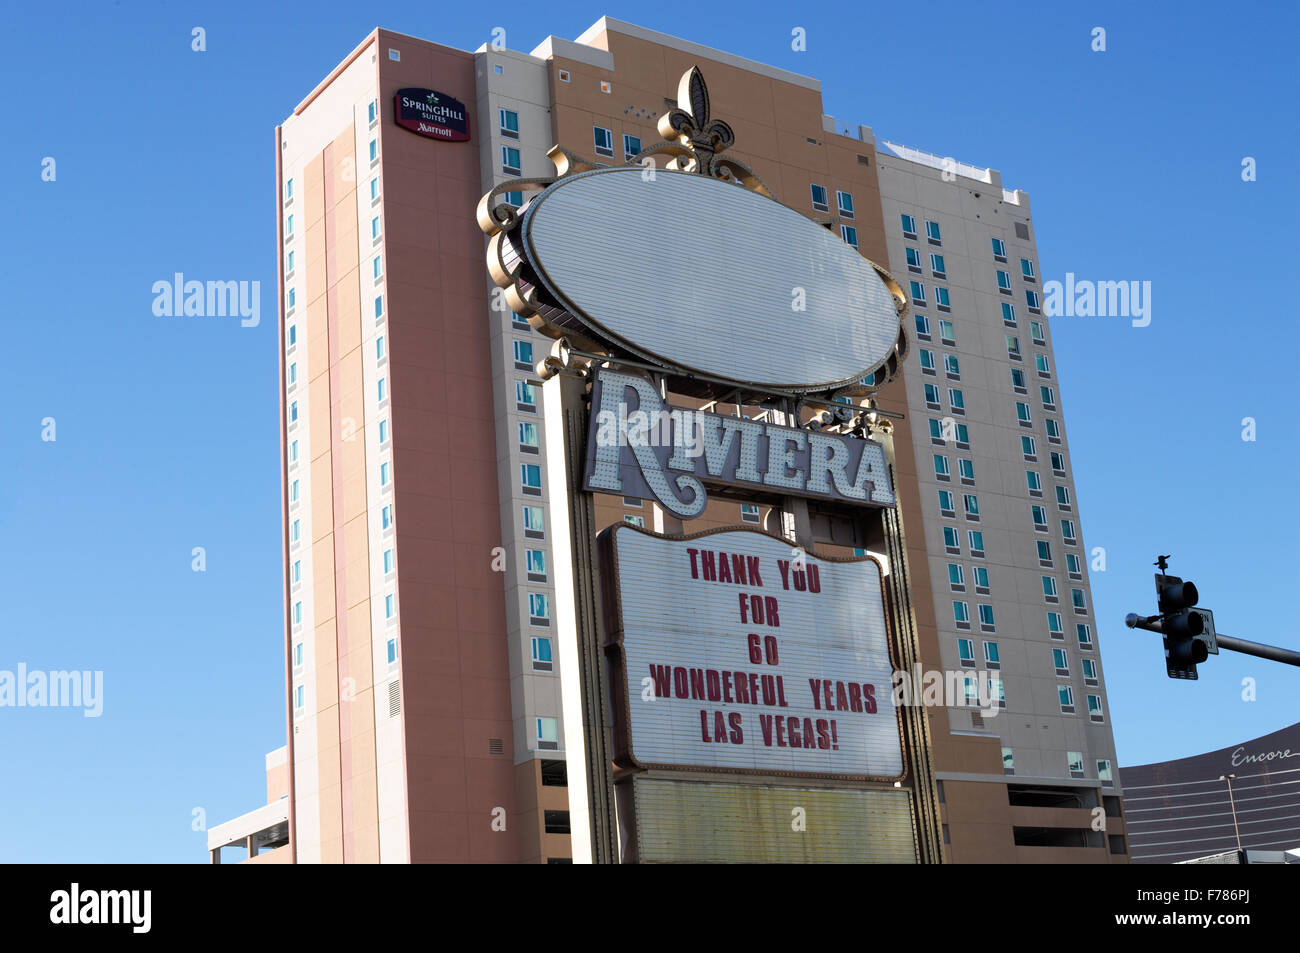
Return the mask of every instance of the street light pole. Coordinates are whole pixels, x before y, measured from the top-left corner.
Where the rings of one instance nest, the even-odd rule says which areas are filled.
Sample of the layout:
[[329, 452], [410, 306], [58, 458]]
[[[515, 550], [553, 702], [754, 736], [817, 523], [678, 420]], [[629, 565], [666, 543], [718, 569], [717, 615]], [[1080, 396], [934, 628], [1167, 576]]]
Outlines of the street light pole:
[[1235, 801], [1232, 788], [1232, 781], [1236, 778], [1235, 774], [1221, 775], [1219, 780], [1227, 782], [1230, 803], [1234, 825], [1234, 830], [1236, 837], [1238, 852], [1242, 850], [1239, 830], [1235, 808]]

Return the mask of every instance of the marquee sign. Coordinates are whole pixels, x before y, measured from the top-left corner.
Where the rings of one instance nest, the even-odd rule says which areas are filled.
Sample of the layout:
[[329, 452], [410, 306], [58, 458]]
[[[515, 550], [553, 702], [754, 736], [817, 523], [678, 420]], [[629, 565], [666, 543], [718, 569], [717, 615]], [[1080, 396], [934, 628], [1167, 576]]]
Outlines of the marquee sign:
[[606, 573], [607, 634], [614, 653], [611, 659], [616, 761], [623, 765], [892, 780], [904, 774], [899, 720], [892, 696], [890, 659], [881, 570], [874, 558], [822, 559], [792, 549], [788, 541], [752, 529], [722, 530], [681, 537], [661, 537], [624, 523], [600, 534]]
[[872, 506], [892, 506], [895, 501], [883, 448], [873, 441], [665, 405], [656, 388], [648, 380], [633, 374], [595, 369], [584, 490], [657, 500], [667, 511], [686, 520], [700, 515], [706, 506], [705, 482], [793, 495], [845, 501]]
[[395, 94], [395, 112], [397, 125], [423, 136], [449, 141], [468, 141], [470, 137], [468, 113], [463, 103], [447, 94], [425, 88], [401, 88]]

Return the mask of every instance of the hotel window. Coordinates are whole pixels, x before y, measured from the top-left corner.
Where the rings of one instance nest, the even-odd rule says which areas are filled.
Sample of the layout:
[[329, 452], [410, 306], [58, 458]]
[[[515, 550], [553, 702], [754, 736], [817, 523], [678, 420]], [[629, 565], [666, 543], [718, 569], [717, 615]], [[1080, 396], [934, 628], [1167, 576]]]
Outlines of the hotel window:
[[1047, 356], [1043, 354], [1037, 354], [1035, 357], [1035, 361], [1036, 367], [1039, 373], [1045, 375], [1050, 373], [1050, 366]]
[[981, 625], [984, 629], [991, 630], [995, 628], [995, 624], [993, 607], [989, 604], [978, 604], [978, 611]]
[[945, 490], [938, 490], [939, 505], [942, 515], [951, 516], [955, 516], [955, 498], [951, 491]]
[[1069, 676], [1068, 656], [1065, 650], [1061, 648], [1052, 648], [1054, 668], [1057, 676]]
[[829, 211], [828, 198], [827, 190], [823, 186], [814, 183], [810, 185], [812, 205], [815, 210], [826, 212]]
[[383, 275], [382, 268], [382, 259], [380, 256], [376, 256], [372, 262], [372, 276], [375, 281], [377, 281], [381, 279]]
[[941, 245], [941, 237], [939, 223], [927, 220], [925, 224], [927, 238], [930, 243], [936, 245]]
[[1092, 638], [1090, 628], [1087, 624], [1079, 623], [1076, 626], [1076, 634], [1079, 646], [1083, 649], [1090, 649], [1092, 646]]
[[1037, 321], [1031, 321], [1031, 336], [1034, 343], [1040, 345], [1046, 345], [1045, 334], [1042, 323]]
[[293, 274], [294, 270], [295, 252], [291, 250], [287, 253], [286, 260], [286, 277]]
[[530, 422], [520, 422], [518, 425], [518, 434], [520, 449], [529, 452], [534, 452], [539, 448], [538, 437], [538, 429], [537, 424]]
[[741, 504], [741, 518], [743, 522], [752, 523], [760, 523], [760, 511], [759, 506], [751, 504]]
[[531, 538], [542, 538], [545, 532], [544, 521], [544, 509], [534, 506], [524, 506], [522, 509], [523, 523], [525, 530], [525, 535]]
[[936, 286], [935, 291], [936, 307], [941, 311], [951, 311], [949, 291], [944, 287]]
[[289, 446], [289, 460], [290, 464], [296, 463], [298, 459], [298, 440], [293, 440]]
[[286, 217], [286, 238], [292, 238], [294, 233], [294, 216], [291, 214]]
[[977, 497], [972, 494], [963, 494], [964, 510], [967, 519], [974, 520], [979, 520], [979, 510]]
[[1090, 658], [1083, 658], [1081, 661], [1081, 667], [1083, 676], [1088, 684], [1096, 684], [1098, 679], [1096, 662]]
[[517, 111], [501, 108], [499, 111], [499, 121], [500, 135], [505, 138], [515, 139], [519, 139], [519, 120]]
[[388, 427], [388, 422], [386, 418], [380, 420], [378, 424], [378, 438], [381, 445], [386, 444], [389, 438]]
[[1033, 436], [1022, 435], [1021, 439], [1022, 447], [1022, 453], [1025, 459], [1031, 462], [1036, 461], [1036, 444]]
[[1057, 502], [1059, 507], [1068, 509], [1070, 506], [1070, 497], [1068, 488], [1059, 484], [1056, 488], [1056, 494]]
[[296, 384], [297, 374], [297, 366], [295, 361], [289, 365], [288, 372], [288, 385], [291, 387]]
[[991, 239], [994, 259], [1003, 263], [1007, 260], [1006, 251], [1006, 247], [1004, 241], [995, 237]]
[[521, 157], [520, 150], [514, 147], [502, 146], [501, 149], [502, 171], [507, 174], [518, 175], [522, 174], [521, 165]]
[[376, 361], [383, 361], [385, 354], [385, 340], [383, 334], [376, 337]]
[[532, 653], [532, 668], [537, 671], [553, 671], [553, 663], [551, 643], [549, 638], [541, 637], [532, 637], [531, 641]]
[[372, 164], [378, 159], [378, 154], [377, 139], [371, 139], [368, 146], [369, 158]]
[[513, 343], [514, 362], [517, 369], [524, 370], [532, 370], [534, 365], [533, 352], [533, 346], [531, 342], [516, 340]]
[[600, 156], [613, 157], [613, 135], [611, 130], [603, 127], [595, 126], [593, 130], [595, 153]]
[[1111, 763], [1109, 760], [1102, 759], [1096, 761], [1098, 779], [1107, 785], [1113, 785], [1113, 779]]
[[852, 194], [841, 191], [837, 191], [837, 204], [839, 215], [844, 218], [854, 218], [854, 208]]
[[1076, 553], [1066, 553], [1067, 570], [1072, 578], [1082, 578], [1081, 559]]
[[842, 239], [848, 244], [856, 249], [858, 246], [857, 232], [855, 227], [841, 224], [840, 229]]
[[1032, 494], [1040, 495], [1042, 490], [1041, 479], [1037, 471], [1031, 470], [1026, 470], [1026, 482], [1028, 491]]
[[1102, 707], [1102, 701], [1100, 695], [1094, 694], [1088, 694], [1087, 699], [1089, 716], [1092, 721], [1102, 721], [1104, 717]]
[[504, 201], [509, 205], [515, 208], [520, 208], [524, 203], [522, 190], [513, 190], [503, 194]]
[[1055, 397], [1054, 390], [1050, 387], [1042, 384], [1040, 391], [1041, 402], [1046, 409], [1055, 409]]
[[1058, 686], [1058, 699], [1062, 711], [1068, 713], [1073, 711], [1073, 695], [1072, 686], [1062, 684]]
[[930, 267], [935, 278], [946, 278], [946, 272], [944, 256], [940, 254], [931, 253], [930, 258]]
[[920, 306], [926, 304], [925, 288], [922, 283], [915, 281], [910, 281], [910, 289], [912, 301]]
[[635, 526], [644, 528], [644, 517], [637, 515], [624, 515], [624, 521]]
[[1045, 428], [1049, 441], [1058, 444], [1061, 442], [1061, 436], [1059, 423], [1055, 418], [1045, 417]]
[[1023, 370], [1019, 368], [1011, 368], [1011, 377], [1013, 389], [1020, 393], [1027, 393], [1026, 379]]
[[1032, 425], [1032, 420], [1030, 407], [1026, 402], [1016, 402], [1017, 417], [1020, 423], [1024, 425]]
[[293, 664], [295, 668], [300, 667], [303, 663], [303, 643], [299, 642], [294, 644], [293, 653]]
[[985, 660], [987, 666], [992, 669], [996, 669], [1000, 668], [1000, 655], [997, 641], [983, 641]]
[[918, 337], [928, 340], [930, 336], [930, 326], [928, 316], [918, 313], [914, 315], [914, 321]]
[[287, 309], [288, 313], [292, 313], [295, 307], [296, 297], [296, 290], [292, 288], [288, 290], [287, 297]]
[[997, 284], [1000, 291], [1005, 294], [1011, 294], [1011, 275], [1007, 272], [999, 269], [996, 271], [997, 279]]
[[383, 295], [375, 296], [374, 303], [374, 313], [376, 321], [382, 320], [384, 313], [384, 308]]
[[294, 401], [290, 403], [289, 416], [289, 420], [290, 424], [296, 423], [298, 418], [298, 401]]
[[547, 750], [558, 750], [558, 721], [554, 718], [538, 717], [536, 721], [537, 748]]
[[1001, 302], [1003, 323], [1012, 326], [1016, 326], [1017, 322], [1014, 306], [1007, 302]]
[[380, 511], [380, 516], [381, 528], [385, 530], [390, 529], [393, 525], [394, 518], [393, 509], [393, 504], [389, 503], [382, 507]]
[[390, 483], [391, 464], [388, 462], [383, 462], [380, 464], [379, 477], [380, 487], [385, 487]]
[[547, 570], [546, 555], [544, 550], [526, 549], [526, 570], [530, 577], [540, 581], [545, 581]]
[[625, 159], [630, 160], [642, 151], [642, 142], [639, 137], [627, 134], [623, 134], [623, 144]]
[[1061, 520], [1061, 528], [1062, 536], [1066, 543], [1076, 543], [1075, 528], [1072, 520]]
[[933, 460], [934, 470], [936, 478], [945, 481], [950, 480], [949, 462], [946, 456], [938, 454], [933, 454]]
[[1028, 310], [1033, 314], [1037, 314], [1041, 313], [1039, 296], [1037, 292], [1027, 288], [1025, 292], [1025, 297]]
[[299, 501], [300, 481], [296, 479], [291, 482], [289, 490], [289, 499], [290, 503], [295, 503]]
[[965, 458], [958, 458], [958, 465], [959, 475], [963, 482], [967, 482], [973, 485], [974, 481], [973, 462]]
[[973, 647], [973, 641], [965, 638], [960, 638], [957, 640], [959, 649], [959, 659], [963, 667], [975, 667], [975, 661]]
[[385, 596], [385, 601], [384, 605], [385, 609], [385, 618], [390, 620], [395, 618], [395, 595], [391, 593]]
[[946, 375], [951, 379], [956, 380], [960, 378], [960, 365], [957, 356], [952, 354], [945, 354], [944, 360]]
[[984, 557], [984, 541], [982, 531], [974, 530], [969, 530], [968, 536], [971, 557]]
[[915, 220], [913, 217], [907, 214], [901, 214], [901, 224], [904, 237], [908, 239], [917, 239], [917, 234]]
[[381, 234], [380, 216], [376, 216], [372, 218], [372, 239], [377, 240], [380, 238]]
[[295, 687], [295, 708], [303, 708], [305, 705], [305, 688], [302, 684]]
[[949, 401], [952, 412], [956, 414], [964, 414], [965, 408], [963, 391], [955, 388], [949, 388]]
[[394, 566], [394, 550], [390, 548], [383, 551], [382, 564], [384, 574], [392, 573]]
[[372, 124], [377, 121], [378, 116], [377, 101], [373, 100], [368, 104], [367, 110], [368, 118], [368, 122]]
[[534, 624], [548, 624], [550, 619], [548, 598], [545, 594], [537, 593], [529, 593], [529, 606], [530, 622]]
[[1048, 540], [1037, 540], [1036, 544], [1040, 565], [1046, 563], [1049, 567], [1052, 563], [1052, 557], [1050, 543]]
[[1073, 607], [1078, 611], [1083, 612], [1087, 612], [1085, 592], [1079, 588], [1071, 588], [1071, 599]]
[[370, 195], [372, 204], [378, 200], [380, 194], [379, 183], [379, 179], [377, 176], [370, 179]]
[[1023, 277], [1027, 280], [1034, 280], [1035, 276], [1035, 270], [1033, 262], [1029, 259], [1021, 258], [1020, 263]]
[[535, 389], [531, 384], [526, 381], [515, 381], [517, 409], [528, 411], [535, 411]]
[[296, 344], [296, 325], [290, 325], [288, 331], [287, 348], [292, 349]]
[[947, 436], [944, 431], [942, 422], [936, 418], [929, 418], [929, 429], [932, 440], [942, 443], [946, 440]]
[[982, 590], [986, 592], [989, 590], [989, 577], [987, 568], [982, 566], [977, 566], [972, 568], [974, 583], [978, 592]]
[[1049, 637], [1053, 639], [1063, 639], [1063, 626], [1061, 613], [1056, 612], [1047, 612], [1047, 618], [1049, 633]]
[[922, 270], [920, 252], [916, 249], [909, 246], [905, 249], [906, 261], [909, 271], [914, 273], [921, 274]]
[[1014, 360], [1019, 360], [1021, 356], [1020, 343], [1017, 335], [1004, 335], [1008, 357]]
[[1082, 776], [1084, 771], [1083, 764], [1083, 757], [1082, 753], [1072, 751], [1067, 753], [1068, 768], [1072, 775]]
[[926, 383], [924, 386], [924, 392], [927, 405], [930, 409], [937, 410], [941, 410], [940, 396], [940, 392], [936, 384]]
[[960, 552], [960, 539], [958, 530], [954, 527], [946, 526], [943, 529], [943, 535], [946, 550], [955, 554]]
[[541, 470], [537, 464], [520, 464], [521, 482], [521, 487], [526, 494], [541, 495]]
[[1045, 507], [1038, 505], [1031, 506], [1031, 509], [1033, 522], [1035, 530], [1042, 532], [1046, 532], [1048, 528], [1047, 519], [1047, 513]]
[[1063, 454], [1058, 452], [1053, 451], [1051, 454], [1051, 465], [1054, 472], [1063, 475], [1065, 474], [1065, 459]]
[[968, 605], [965, 601], [954, 601], [952, 604], [955, 624], [960, 628], [969, 628], [970, 621]]
[[291, 579], [293, 584], [296, 585], [301, 582], [301, 572], [302, 568], [301, 564], [301, 560], [296, 560], [292, 563], [291, 572]]
[[382, 404], [387, 398], [386, 378], [382, 377], [378, 379], [377, 386], [377, 401]]
[[1041, 576], [1042, 591], [1045, 598], [1050, 601], [1056, 601], [1058, 598], [1058, 593], [1056, 580], [1051, 576]]
[[960, 589], [964, 588], [964, 573], [963, 568], [960, 564], [952, 563], [948, 563], [948, 573], [951, 587], [955, 589]]
[[293, 187], [293, 178], [287, 178], [285, 186], [285, 203], [287, 204], [292, 201], [294, 196]]
[[386, 645], [386, 657], [387, 663], [391, 665], [397, 661], [397, 639], [388, 639]]
[[292, 615], [292, 621], [294, 625], [300, 625], [302, 621], [303, 609], [303, 603], [300, 601], [296, 601], [293, 606]]
[[1014, 774], [1014, 763], [1013, 748], [1003, 746], [1002, 749], [1002, 757], [1004, 774]]
[[936, 367], [935, 354], [932, 350], [925, 348], [918, 348], [919, 358], [922, 369], [934, 374]]

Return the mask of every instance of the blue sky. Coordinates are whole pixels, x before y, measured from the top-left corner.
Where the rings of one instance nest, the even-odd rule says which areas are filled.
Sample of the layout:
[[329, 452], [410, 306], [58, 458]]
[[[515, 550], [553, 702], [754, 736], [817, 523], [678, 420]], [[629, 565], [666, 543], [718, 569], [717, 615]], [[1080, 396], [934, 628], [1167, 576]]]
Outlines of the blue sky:
[[[1159, 637], [1122, 628], [1126, 611], [1154, 611], [1150, 564], [1157, 552], [1174, 553], [1173, 569], [1195, 580], [1224, 633], [1297, 647], [1300, 635], [1287, 607], [1298, 591], [1294, 492], [1299, 426], [1290, 406], [1298, 354], [1290, 300], [1298, 200], [1294, 63], [1276, 42], [1299, 35], [1296, 11], [1274, 4], [1099, 4], [757, 5], [741, 15], [716, 5], [538, 4], [456, 5], [384, 2], [358, 6], [254, 4], [27, 4], [10, 11], [6, 80], [10, 132], [0, 153], [8, 227], [0, 235], [4, 327], [11, 343], [0, 368], [0, 668], [103, 669], [105, 715], [91, 720], [72, 710], [0, 710], [0, 861], [204, 861], [205, 836], [191, 828], [195, 808], [217, 823], [264, 802], [263, 754], [284, 742], [275, 305], [274, 125], [376, 25], [472, 50], [504, 26], [509, 47], [528, 51], [548, 34], [574, 38], [603, 13], [821, 79], [827, 113], [896, 141], [1002, 171], [1005, 185], [1031, 193], [1043, 277], [1151, 280], [1153, 321], [1144, 329], [1117, 318], [1057, 318], [1052, 328], [1085, 545], [1106, 547], [1107, 569], [1091, 576], [1110, 707], [1121, 763], [1133, 764], [1205, 751], [1272, 731], [1296, 719], [1297, 670], [1228, 653], [1209, 660], [1196, 684], [1165, 679]], [[261, 281], [262, 322], [154, 316], [151, 285], [177, 272], [204, 279]], [[1089, 49], [1094, 26], [1107, 29], [1107, 52]], [[206, 29], [207, 52], [190, 50], [192, 27]], [[1258, 181], [1241, 181], [1244, 156], [1257, 159]], [[191, 551], [206, 548], [207, 572], [191, 572]], [[806, 28], [807, 52], [790, 49], [793, 28]], [[1242, 418], [1255, 418], [1258, 439], [1242, 441]], [[56, 181], [41, 181], [45, 156], [56, 159]], [[42, 419], [53, 417], [57, 440], [41, 441]], [[1256, 701], [1242, 701], [1242, 679], [1255, 678]]]

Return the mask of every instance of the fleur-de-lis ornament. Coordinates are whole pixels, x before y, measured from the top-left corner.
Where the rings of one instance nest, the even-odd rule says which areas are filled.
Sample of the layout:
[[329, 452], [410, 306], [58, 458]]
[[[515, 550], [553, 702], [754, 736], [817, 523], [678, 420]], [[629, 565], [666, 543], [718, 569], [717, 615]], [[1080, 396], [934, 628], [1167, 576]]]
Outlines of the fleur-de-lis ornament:
[[665, 139], [678, 141], [692, 153], [695, 160], [693, 169], [683, 165], [683, 170], [715, 177], [715, 157], [734, 143], [735, 135], [730, 125], [721, 120], [711, 120], [709, 94], [699, 68], [693, 66], [681, 79], [678, 92], [678, 106], [659, 117], [658, 130]]

